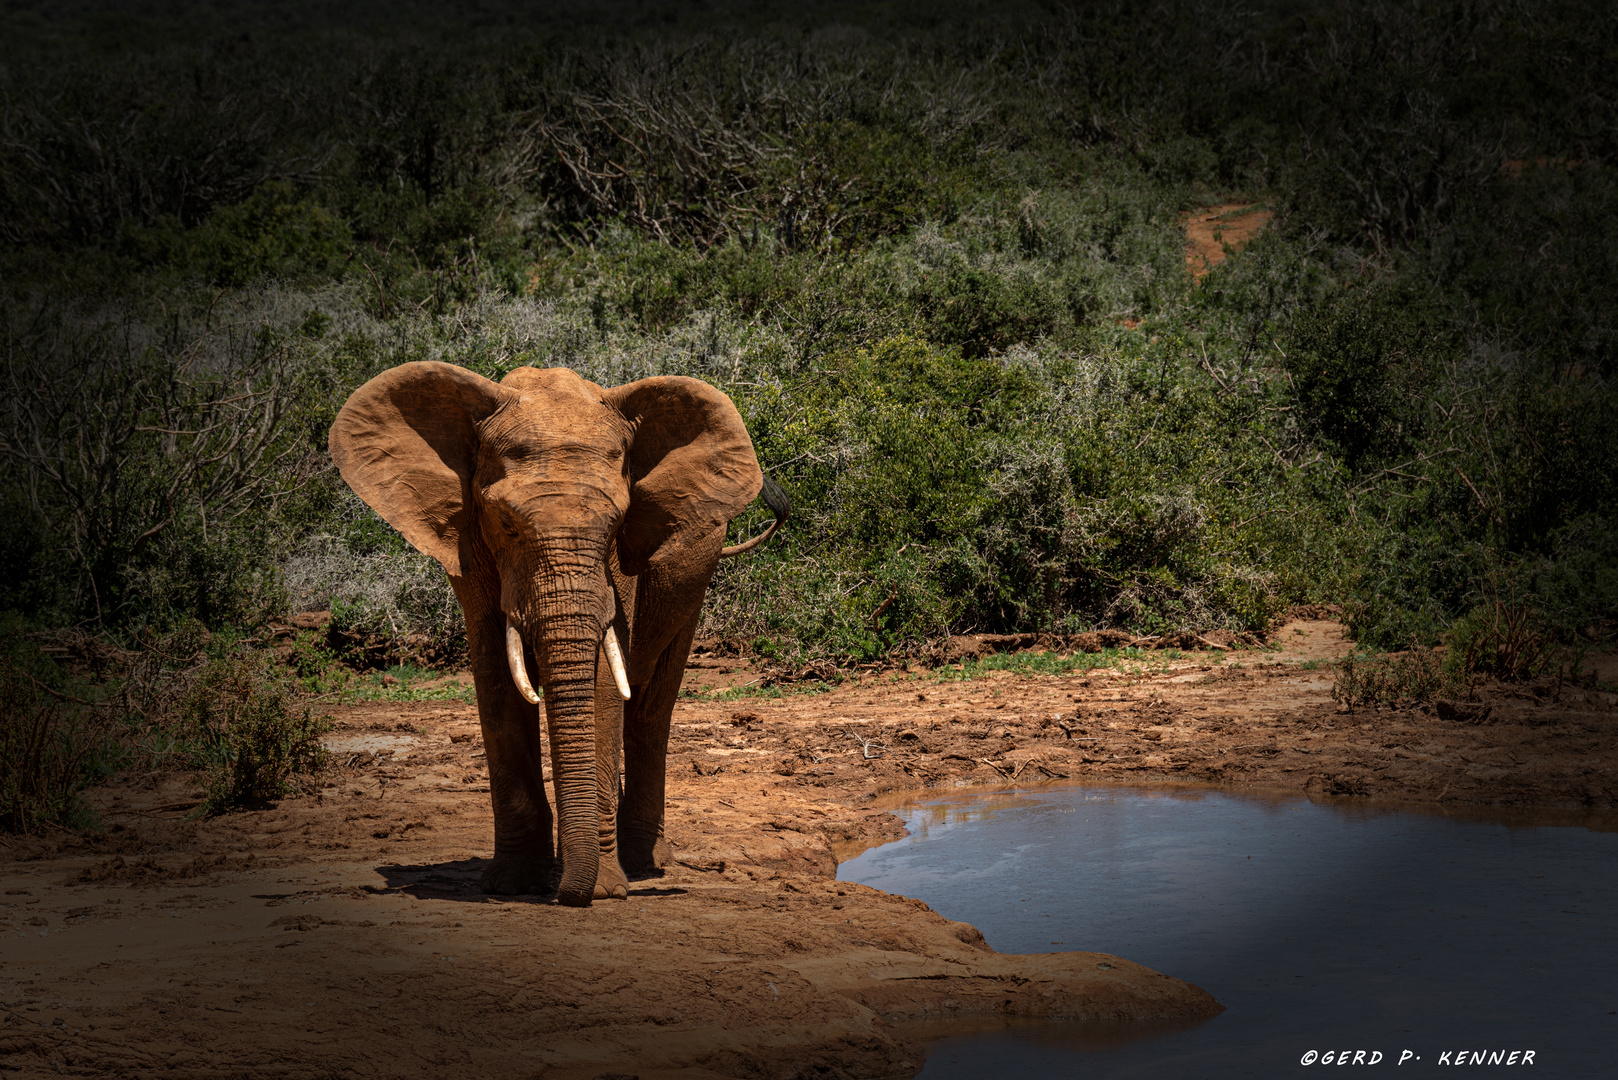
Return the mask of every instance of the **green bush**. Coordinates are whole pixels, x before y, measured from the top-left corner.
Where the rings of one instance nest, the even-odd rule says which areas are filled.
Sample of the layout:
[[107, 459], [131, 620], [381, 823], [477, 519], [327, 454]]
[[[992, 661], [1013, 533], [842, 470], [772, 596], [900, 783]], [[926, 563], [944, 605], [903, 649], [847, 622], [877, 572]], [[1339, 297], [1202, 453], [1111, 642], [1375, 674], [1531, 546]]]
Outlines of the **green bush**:
[[1291, 324], [1287, 363], [1300, 415], [1337, 449], [1350, 472], [1409, 456], [1421, 437], [1426, 418], [1419, 405], [1432, 388], [1424, 366], [1441, 362], [1443, 342], [1431, 340], [1436, 319], [1411, 310], [1411, 298], [1374, 293], [1368, 296], [1345, 295], [1300, 315]]
[[274, 799], [301, 791], [327, 767], [327, 753], [319, 739], [330, 730], [330, 722], [297, 700], [297, 687], [292, 677], [265, 654], [242, 653], [209, 659], [193, 677], [162, 725], [175, 738], [183, 761], [206, 774], [206, 795], [201, 812], [212, 815], [238, 808], [259, 807]]
[[[1490, 576], [1533, 598], [1549, 633], [1610, 629], [1618, 614], [1610, 522], [1618, 494], [1611, 223], [1618, 215], [1605, 58], [1618, 50], [1618, 26], [1589, 0], [1524, 18], [1495, 2], [1401, 6], [1330, 0], [1301, 15], [1284, 9], [1216, 19], [1185, 3], [1143, 22], [1106, 5], [848, 9], [828, 28], [818, 8], [671, 5], [601, 18], [505, 7], [486, 25], [450, 25], [423, 8], [390, 18], [384, 32], [359, 14], [302, 13], [330, 33], [296, 35], [251, 13], [130, 14], [114, 36], [91, 16], [0, 15], [0, 91], [7, 103], [8, 154], [0, 156], [0, 289], [6, 399], [0, 443], [0, 608], [130, 633], [201, 621], [245, 633], [288, 608], [339, 610], [348, 630], [455, 653], [460, 615], [440, 572], [346, 493], [324, 454], [325, 431], [348, 392], [382, 369], [408, 360], [448, 360], [498, 378], [520, 364], [565, 365], [606, 386], [665, 372], [707, 378], [737, 401], [767, 470], [788, 487], [798, 510], [780, 541], [719, 571], [702, 633], [760, 640], [780, 659], [877, 658], [950, 630], [1262, 628], [1287, 603], [1342, 600], [1362, 646], [1436, 642], [1487, 600]], [[1226, 202], [1272, 206], [1277, 217], [1251, 247], [1194, 283], [1186, 265], [1184, 214]], [[250, 57], [219, 46], [231, 18], [254, 20]], [[735, 524], [738, 535], [762, 526], [762, 507]]]

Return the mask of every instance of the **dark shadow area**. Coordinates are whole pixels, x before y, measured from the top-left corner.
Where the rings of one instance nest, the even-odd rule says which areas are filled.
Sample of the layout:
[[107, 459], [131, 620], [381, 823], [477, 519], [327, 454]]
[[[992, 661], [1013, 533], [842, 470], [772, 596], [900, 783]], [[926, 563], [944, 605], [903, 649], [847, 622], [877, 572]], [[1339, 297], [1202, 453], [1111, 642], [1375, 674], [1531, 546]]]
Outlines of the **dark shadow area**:
[[[480, 878], [493, 860], [485, 858], [470, 858], [429, 864], [386, 864], [374, 868], [386, 880], [386, 888], [374, 891], [403, 893], [419, 899], [440, 899], [474, 903], [492, 902], [550, 904], [555, 902], [554, 879], [550, 889], [542, 893], [494, 895], [484, 893], [480, 886]], [[688, 891], [681, 888], [648, 886], [629, 890], [630, 897], [682, 895]], [[630, 876], [632, 881], [662, 878], [664, 871], [657, 870], [650, 873]]]
[[1168, 1036], [1199, 1026], [1208, 1019], [1136, 1020], [1071, 1020], [995, 1015], [963, 1016], [893, 1023], [892, 1029], [897, 1035], [929, 1044], [929, 1058], [957, 1056], [963, 1050], [950, 1040], [962, 1039], [968, 1049], [979, 1036], [997, 1036], [1019, 1040], [1056, 1051], [1074, 1055], [1114, 1049], [1137, 1041]]
[[554, 904], [554, 885], [548, 892], [494, 896], [482, 892], [479, 881], [492, 860], [485, 858], [470, 858], [430, 864], [389, 864], [376, 867], [376, 871], [385, 879], [389, 891], [403, 893], [419, 899], [440, 899], [476, 903], [501, 902]]

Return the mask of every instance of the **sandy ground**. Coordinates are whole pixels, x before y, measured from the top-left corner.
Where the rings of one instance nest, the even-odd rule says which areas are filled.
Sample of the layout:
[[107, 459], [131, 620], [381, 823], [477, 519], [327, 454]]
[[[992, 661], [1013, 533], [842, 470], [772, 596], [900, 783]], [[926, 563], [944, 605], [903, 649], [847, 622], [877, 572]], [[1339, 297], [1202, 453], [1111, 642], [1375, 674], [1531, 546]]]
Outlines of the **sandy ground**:
[[[1297, 621], [1281, 628], [1270, 651], [1232, 651], [1115, 670], [951, 680], [952, 671], [867, 673], [828, 692], [720, 697], [722, 687], [757, 683], [745, 660], [696, 656], [671, 743], [668, 830], [678, 860], [659, 878], [637, 882], [629, 900], [566, 910], [545, 897], [485, 898], [474, 887], [493, 839], [474, 707], [459, 703], [360, 704], [335, 711], [338, 773], [320, 794], [206, 822], [188, 820], [195, 784], [172, 773], [133, 777], [95, 793], [105, 833], [11, 842], [0, 865], [0, 1070], [28, 1076], [319, 1077], [467, 1076], [503, 1078], [909, 1076], [921, 1066], [923, 1025], [1012, 1016], [1191, 1021], [1220, 1009], [1202, 990], [1118, 958], [1084, 951], [1010, 957], [991, 952], [973, 927], [946, 920], [916, 901], [833, 880], [838, 859], [903, 834], [899, 820], [879, 808], [896, 792], [1086, 781], [1176, 783], [1432, 802], [1578, 808], [1613, 805], [1618, 696], [1602, 690], [1486, 688], [1476, 705], [1348, 714], [1330, 700], [1331, 669], [1314, 666], [1347, 648], [1334, 621]], [[1618, 679], [1618, 657], [1599, 658], [1604, 685]]]
[[1194, 280], [1200, 281], [1206, 274], [1226, 258], [1226, 248], [1240, 252], [1272, 219], [1272, 212], [1261, 204], [1231, 203], [1201, 208], [1187, 216], [1183, 224], [1188, 238], [1187, 263]]

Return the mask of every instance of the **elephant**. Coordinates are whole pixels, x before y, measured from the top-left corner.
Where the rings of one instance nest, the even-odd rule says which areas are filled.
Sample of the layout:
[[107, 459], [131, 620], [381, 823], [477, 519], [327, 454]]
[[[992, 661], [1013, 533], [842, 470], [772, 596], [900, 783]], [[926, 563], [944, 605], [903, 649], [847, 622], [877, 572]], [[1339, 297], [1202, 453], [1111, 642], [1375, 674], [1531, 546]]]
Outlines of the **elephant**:
[[[559, 903], [574, 906], [628, 895], [628, 874], [653, 875], [670, 857], [664, 830], [665, 765], [671, 718], [704, 598], [720, 559], [757, 547], [783, 526], [792, 509], [784, 493], [763, 475], [742, 418], [728, 396], [696, 378], [660, 375], [606, 390], [566, 368], [517, 367], [498, 383], [447, 362], [409, 362], [383, 372], [356, 390], [341, 408], [328, 436], [333, 461], [353, 491], [417, 549], [442, 564], [463, 611], [493, 803], [495, 852], [479, 884], [486, 893], [549, 893], [560, 855]], [[727, 527], [762, 490], [776, 520], [752, 540], [726, 548]], [[557, 806], [555, 835], [542, 775], [540, 713], [544, 716]]]

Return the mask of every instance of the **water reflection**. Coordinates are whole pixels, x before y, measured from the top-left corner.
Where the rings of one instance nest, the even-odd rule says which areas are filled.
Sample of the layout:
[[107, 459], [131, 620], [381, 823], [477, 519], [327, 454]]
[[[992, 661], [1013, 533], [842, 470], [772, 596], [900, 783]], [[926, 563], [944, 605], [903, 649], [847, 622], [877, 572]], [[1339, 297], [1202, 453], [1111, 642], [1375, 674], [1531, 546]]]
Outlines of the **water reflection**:
[[1248, 1076], [1294, 1068], [1307, 1049], [1379, 1048], [1389, 1065], [1407, 1048], [1427, 1062], [1461, 1046], [1537, 1048], [1540, 1074], [1576, 1076], [1606, 1068], [1597, 1058], [1618, 1043], [1618, 844], [1612, 814], [1449, 812], [1439, 815], [1363, 803], [1322, 804], [1295, 797], [1256, 798], [1197, 788], [1151, 789], [1066, 787], [900, 807], [912, 836], [846, 863], [838, 876], [923, 899], [947, 916], [976, 924], [996, 949], [1014, 953], [1082, 949], [1115, 953], [1201, 985], [1228, 1007], [1226, 1014], [1190, 1030], [1168, 1032], [1125, 1025], [1040, 1025], [952, 1036], [936, 1044], [923, 1076]]

